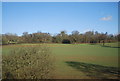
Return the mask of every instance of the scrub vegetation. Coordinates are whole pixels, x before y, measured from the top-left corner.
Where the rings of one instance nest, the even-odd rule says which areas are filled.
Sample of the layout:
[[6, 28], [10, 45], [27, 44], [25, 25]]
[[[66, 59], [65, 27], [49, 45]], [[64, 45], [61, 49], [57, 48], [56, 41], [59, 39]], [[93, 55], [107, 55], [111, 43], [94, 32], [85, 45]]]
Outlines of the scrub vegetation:
[[49, 49], [46, 47], [42, 45], [39, 45], [39, 49], [38, 47], [23, 47], [15, 48], [8, 52], [10, 53], [6, 55], [3, 55], [3, 62], [2, 60], [3, 64], [2, 67], [3, 67], [2, 71], [3, 71], [2, 75], [3, 79], [48, 79], [52, 77], [52, 72], [54, 67], [53, 66], [53, 62], [51, 57], [51, 53]]

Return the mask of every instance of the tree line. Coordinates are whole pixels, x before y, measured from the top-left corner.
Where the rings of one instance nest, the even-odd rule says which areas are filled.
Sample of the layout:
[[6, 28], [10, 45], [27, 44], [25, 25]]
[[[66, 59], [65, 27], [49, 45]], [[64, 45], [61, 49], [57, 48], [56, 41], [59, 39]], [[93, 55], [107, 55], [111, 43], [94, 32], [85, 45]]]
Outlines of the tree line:
[[38, 32], [30, 34], [27, 32], [23, 32], [22, 36], [18, 36], [15, 34], [8, 33], [0, 35], [2, 36], [2, 43], [3, 45], [10, 44], [26, 43], [70, 43], [68, 44], [73, 43], [73, 44], [78, 43], [97, 43], [106, 42], [110, 43], [112, 42], [116, 42], [120, 41], [120, 34], [116, 35], [106, 33], [108, 32], [104, 33], [100, 33], [96, 31], [95, 32], [93, 31], [88, 31], [84, 33], [80, 33], [79, 31], [72, 31], [72, 33], [71, 34], [67, 34], [67, 32], [65, 31], [61, 31], [61, 32], [55, 35], [52, 35], [49, 33]]

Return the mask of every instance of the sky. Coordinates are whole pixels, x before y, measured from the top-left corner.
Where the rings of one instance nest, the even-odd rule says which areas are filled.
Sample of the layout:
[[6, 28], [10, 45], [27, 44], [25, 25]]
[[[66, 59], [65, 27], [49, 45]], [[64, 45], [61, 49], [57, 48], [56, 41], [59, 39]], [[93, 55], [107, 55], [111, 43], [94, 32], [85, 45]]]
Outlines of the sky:
[[67, 32], [69, 35], [72, 31], [77, 30], [81, 33], [92, 30], [94, 31], [103, 32], [103, 33], [107, 32], [110, 34], [117, 34], [118, 32], [118, 3], [116, 2], [2, 2], [2, 33], [15, 33], [18, 35], [22, 35], [23, 31], [24, 32], [34, 33], [38, 31], [45, 32], [53, 34], [56, 34], [63, 30], [67, 31]]
[[0, 35], [2, 32], [2, 2], [0, 2]]
[[118, 2], [120, 0], [2, 0], [0, 1], [7, 2], [29, 2], [27, 1], [32, 2]]

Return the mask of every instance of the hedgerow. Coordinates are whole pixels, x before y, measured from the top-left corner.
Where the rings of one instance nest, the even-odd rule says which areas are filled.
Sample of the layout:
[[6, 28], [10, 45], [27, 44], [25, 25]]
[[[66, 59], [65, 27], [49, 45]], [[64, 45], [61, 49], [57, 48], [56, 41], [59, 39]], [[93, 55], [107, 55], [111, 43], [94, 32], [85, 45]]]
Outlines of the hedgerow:
[[5, 79], [47, 79], [52, 78], [52, 73], [54, 69], [53, 68], [53, 62], [50, 50], [49, 49], [49, 48], [42, 45], [38, 46], [40, 47], [36, 46], [38, 47], [33, 46], [35, 47], [22, 47], [11, 50], [10, 54], [4, 55], [3, 54], [2, 68], [3, 66], [2, 71], [2, 78]]

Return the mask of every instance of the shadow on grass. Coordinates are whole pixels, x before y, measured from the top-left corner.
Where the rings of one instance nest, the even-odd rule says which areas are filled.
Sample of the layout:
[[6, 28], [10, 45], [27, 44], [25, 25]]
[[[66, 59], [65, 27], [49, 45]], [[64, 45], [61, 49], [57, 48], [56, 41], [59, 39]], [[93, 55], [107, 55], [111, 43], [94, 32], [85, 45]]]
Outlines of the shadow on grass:
[[118, 72], [119, 74], [120, 70], [117, 69], [119, 68], [113, 67], [102, 66], [100, 65], [92, 64], [80, 62], [68, 61], [64, 62], [66, 63], [70, 66], [78, 70], [79, 71], [83, 72], [87, 75], [86, 76], [92, 77], [90, 78], [94, 78], [97, 79], [95, 78], [100, 79], [107, 79], [112, 78], [117, 79], [119, 77]]
[[102, 47], [114, 48], [120, 48], [120, 46], [113, 46], [103, 45], [95, 43], [91, 43], [88, 45], [100, 45]]
[[119, 46], [117, 47], [109, 46], [105, 45], [101, 45], [99, 46], [104, 47], [115, 48], [120, 48]]

